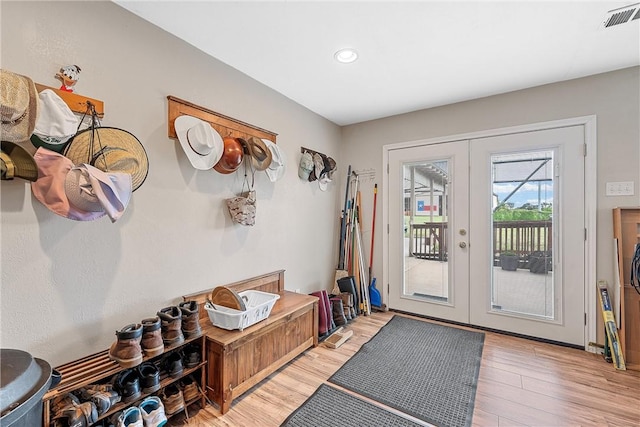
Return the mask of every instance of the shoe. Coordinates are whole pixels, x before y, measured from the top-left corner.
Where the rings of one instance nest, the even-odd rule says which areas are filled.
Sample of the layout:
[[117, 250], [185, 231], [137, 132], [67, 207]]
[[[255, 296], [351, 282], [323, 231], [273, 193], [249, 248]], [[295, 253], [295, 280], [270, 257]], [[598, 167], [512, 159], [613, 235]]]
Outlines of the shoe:
[[182, 330], [182, 317], [181, 310], [175, 306], [172, 306], [161, 309], [157, 314], [161, 321], [161, 331], [164, 344], [167, 347], [180, 344], [184, 342], [184, 336]]
[[184, 409], [184, 400], [182, 392], [175, 384], [171, 384], [162, 390], [160, 396], [164, 405], [166, 414], [167, 416], [171, 416]]
[[189, 402], [201, 396], [198, 385], [195, 381], [191, 376], [187, 376], [180, 381], [180, 385], [182, 389], [183, 397], [185, 402]]
[[320, 291], [316, 291], [311, 293], [310, 295], [315, 296], [319, 299], [318, 304], [318, 333], [320, 337], [324, 336], [328, 333], [330, 325], [328, 324], [327, 313], [324, 307], [325, 302]]
[[352, 295], [348, 292], [341, 292], [339, 296], [342, 300], [343, 304], [344, 314], [348, 322], [354, 319], [352, 315], [353, 301]]
[[140, 386], [143, 393], [148, 394], [155, 392], [160, 389], [160, 371], [157, 366], [153, 363], [149, 362], [145, 362], [137, 367], [138, 375], [140, 382]]
[[183, 361], [186, 368], [193, 368], [200, 364], [201, 360], [201, 346], [197, 344], [193, 343], [186, 346], [183, 351], [184, 353]]
[[143, 328], [141, 324], [131, 324], [126, 326], [120, 331], [116, 331], [117, 339], [111, 346], [109, 352], [109, 357], [114, 360], [123, 368], [130, 368], [139, 365], [143, 359], [141, 346], [140, 344], [142, 336]]
[[80, 398], [85, 401], [89, 401], [93, 402], [97, 409], [99, 415], [101, 415], [108, 411], [111, 407], [120, 401], [121, 397], [111, 384], [93, 384], [80, 389], [79, 392]]
[[144, 423], [144, 427], [163, 427], [167, 422], [164, 406], [160, 398], [156, 396], [151, 396], [146, 398], [140, 403], [139, 407]]
[[330, 303], [332, 308], [332, 313], [333, 319], [337, 327], [338, 326], [343, 326], [347, 324], [347, 320], [344, 313], [343, 303], [341, 297], [335, 297], [330, 299]]
[[183, 334], [187, 337], [193, 337], [200, 336], [202, 332], [199, 321], [199, 309], [197, 301], [186, 301], [179, 304], [180, 309], [182, 314], [182, 328]]
[[74, 398], [70, 403], [65, 406], [57, 406], [54, 413], [53, 422], [54, 425], [62, 425], [78, 427], [87, 427], [97, 422], [98, 418], [97, 408], [93, 402], [88, 402], [76, 403], [78, 398]]
[[140, 410], [137, 406], [133, 406], [126, 409], [121, 412], [115, 414], [112, 418], [111, 422], [116, 427], [145, 427], [143, 421], [142, 415]]
[[141, 342], [141, 346], [144, 353], [148, 358], [152, 358], [161, 354], [164, 352], [164, 344], [161, 331], [161, 324], [159, 316], [142, 320], [143, 332]]
[[140, 384], [137, 369], [128, 369], [121, 372], [115, 376], [113, 385], [115, 390], [120, 394], [123, 402], [127, 403], [138, 399], [141, 395]]
[[167, 356], [164, 361], [165, 369], [169, 376], [174, 377], [178, 377], [182, 374], [183, 370], [183, 366], [181, 354], [179, 351], [174, 351]]

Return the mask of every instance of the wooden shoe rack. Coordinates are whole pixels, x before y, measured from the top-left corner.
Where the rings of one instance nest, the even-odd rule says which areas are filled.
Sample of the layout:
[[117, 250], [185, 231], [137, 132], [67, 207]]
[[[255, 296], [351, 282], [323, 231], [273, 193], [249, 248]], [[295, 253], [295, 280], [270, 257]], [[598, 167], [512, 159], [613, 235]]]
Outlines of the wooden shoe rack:
[[[44, 394], [43, 399], [43, 427], [50, 427], [54, 416], [51, 409], [52, 401], [58, 396], [75, 391], [88, 385], [99, 383], [111, 378], [125, 369], [109, 358], [108, 349], [100, 352], [54, 368], [61, 373], [62, 378], [59, 384]], [[192, 368], [185, 368], [180, 376], [163, 378], [161, 373], [160, 391], [153, 393], [142, 393], [140, 398], [132, 402], [125, 403], [119, 402], [99, 417], [98, 421], [105, 419], [117, 412], [138, 404], [146, 397], [152, 394], [157, 394], [164, 388], [193, 373], [204, 391], [206, 362], [205, 354], [204, 336], [200, 336], [188, 338], [183, 343], [169, 347], [165, 347], [163, 354], [151, 358], [145, 357], [143, 361], [157, 362], [169, 353], [176, 351], [191, 343], [198, 343], [201, 348], [201, 363]], [[185, 409], [192, 403], [198, 402], [204, 408], [206, 397], [203, 392], [201, 396], [185, 403]]]

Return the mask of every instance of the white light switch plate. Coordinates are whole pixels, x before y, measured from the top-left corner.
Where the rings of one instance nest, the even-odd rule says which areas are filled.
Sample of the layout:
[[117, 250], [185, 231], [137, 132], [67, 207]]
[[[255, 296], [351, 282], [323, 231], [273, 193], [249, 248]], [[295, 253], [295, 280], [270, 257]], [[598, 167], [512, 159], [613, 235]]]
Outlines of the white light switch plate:
[[630, 196], [634, 195], [634, 182], [606, 182], [606, 196]]

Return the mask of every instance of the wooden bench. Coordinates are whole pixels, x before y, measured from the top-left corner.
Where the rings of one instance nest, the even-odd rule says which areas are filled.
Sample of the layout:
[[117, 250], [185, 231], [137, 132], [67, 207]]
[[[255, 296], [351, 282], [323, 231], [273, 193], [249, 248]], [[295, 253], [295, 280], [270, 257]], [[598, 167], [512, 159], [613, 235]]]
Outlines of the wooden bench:
[[206, 342], [207, 376], [206, 386], [208, 397], [218, 405], [222, 414], [226, 413], [234, 400], [262, 380], [309, 348], [318, 345], [318, 301], [316, 297], [284, 290], [284, 269], [260, 276], [226, 285], [237, 292], [248, 290], [257, 290], [280, 295], [267, 319], [261, 321], [243, 330], [227, 330], [213, 326], [203, 306], [214, 288], [182, 297], [186, 301], [195, 300], [199, 303], [200, 320]]

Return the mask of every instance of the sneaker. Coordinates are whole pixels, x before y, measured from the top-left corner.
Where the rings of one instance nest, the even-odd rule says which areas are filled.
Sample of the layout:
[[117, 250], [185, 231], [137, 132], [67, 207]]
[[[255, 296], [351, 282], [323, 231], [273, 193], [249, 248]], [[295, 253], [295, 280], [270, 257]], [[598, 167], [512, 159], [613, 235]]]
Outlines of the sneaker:
[[174, 351], [168, 355], [165, 359], [165, 369], [170, 377], [179, 377], [183, 371], [183, 367], [181, 353], [178, 351]]
[[121, 329], [121, 331], [116, 331], [117, 340], [111, 345], [109, 352], [109, 357], [114, 360], [123, 368], [130, 368], [139, 365], [143, 361], [142, 351], [140, 343], [142, 338], [143, 328], [141, 324], [130, 324]]
[[80, 403], [72, 402], [64, 407], [57, 406], [54, 413], [53, 422], [54, 425], [63, 425], [77, 427], [87, 427], [97, 422], [98, 418], [97, 408], [93, 402], [84, 402]]
[[183, 358], [185, 368], [193, 368], [200, 364], [201, 360], [201, 346], [194, 343], [192, 343], [187, 345], [184, 349], [184, 356]]
[[185, 405], [183, 396], [182, 391], [174, 384], [172, 384], [163, 389], [160, 396], [164, 405], [166, 414], [167, 416], [171, 416], [183, 410]]
[[160, 371], [156, 365], [150, 362], [145, 362], [137, 367], [138, 374], [140, 381], [140, 385], [143, 393], [148, 394], [152, 393], [156, 391], [160, 388]]
[[161, 309], [157, 314], [161, 321], [161, 332], [164, 344], [167, 347], [180, 344], [184, 342], [184, 336], [182, 330], [182, 312], [177, 306], [172, 306]]
[[83, 388], [78, 391], [80, 398], [86, 401], [90, 401], [94, 403], [97, 409], [99, 415], [101, 415], [108, 411], [112, 406], [121, 400], [121, 397], [111, 384], [96, 384], [92, 385], [89, 385]]
[[143, 328], [143, 333], [141, 341], [141, 347], [146, 357], [151, 358], [162, 354], [164, 350], [164, 344], [161, 331], [161, 323], [160, 318], [156, 316], [157, 317], [145, 319], [141, 321]]
[[127, 403], [138, 399], [141, 395], [140, 385], [137, 370], [133, 369], [126, 369], [115, 376], [114, 381], [114, 388], [121, 396], [123, 402]]
[[144, 427], [144, 425], [141, 412], [139, 408], [135, 406], [133, 406], [126, 409], [121, 412], [115, 414], [112, 418], [111, 422], [117, 427]]
[[143, 400], [139, 406], [140, 412], [141, 412], [145, 427], [163, 427], [167, 422], [167, 418], [165, 414], [164, 406], [160, 398], [156, 396], [150, 396]]
[[200, 336], [202, 333], [199, 321], [199, 307], [197, 301], [186, 301], [179, 304], [180, 309], [182, 314], [182, 331], [186, 337], [191, 337]]
[[183, 397], [185, 402], [189, 402], [201, 396], [199, 390], [198, 385], [195, 381], [191, 376], [187, 376], [180, 381], [180, 385], [182, 389]]

